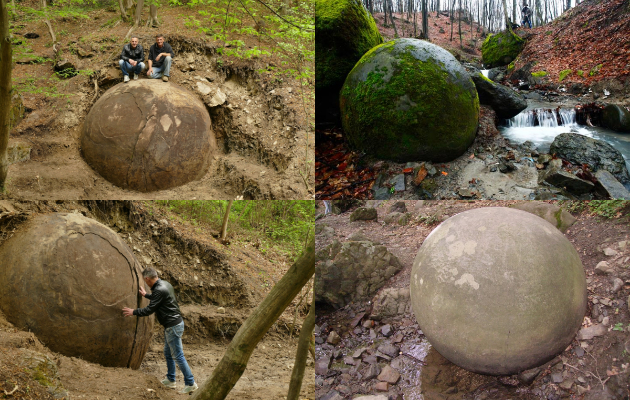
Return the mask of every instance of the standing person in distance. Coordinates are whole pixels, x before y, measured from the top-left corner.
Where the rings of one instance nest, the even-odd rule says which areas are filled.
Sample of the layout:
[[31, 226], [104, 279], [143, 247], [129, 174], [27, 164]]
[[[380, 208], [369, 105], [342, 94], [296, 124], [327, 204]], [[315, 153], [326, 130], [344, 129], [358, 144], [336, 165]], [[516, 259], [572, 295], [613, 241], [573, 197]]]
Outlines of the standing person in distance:
[[165, 339], [164, 354], [167, 365], [167, 373], [166, 378], [160, 382], [168, 388], [176, 389], [176, 363], [184, 377], [185, 386], [181, 393], [185, 394], [194, 392], [198, 388], [191, 370], [185, 358], [181, 339], [184, 331], [184, 321], [178, 305], [172, 285], [158, 278], [157, 272], [154, 268], [148, 267], [142, 273], [144, 281], [150, 288], [152, 293], [148, 295], [143, 287], [140, 287], [139, 292], [142, 296], [150, 300], [150, 304], [144, 308], [137, 309], [123, 308], [123, 315], [126, 317], [135, 315], [139, 317], [148, 316], [155, 313], [158, 321], [165, 329]]
[[523, 18], [522, 20], [522, 24], [524, 27], [527, 23], [530, 29], [532, 28], [531, 19], [532, 12], [527, 3], [525, 2], [523, 3], [522, 14]]

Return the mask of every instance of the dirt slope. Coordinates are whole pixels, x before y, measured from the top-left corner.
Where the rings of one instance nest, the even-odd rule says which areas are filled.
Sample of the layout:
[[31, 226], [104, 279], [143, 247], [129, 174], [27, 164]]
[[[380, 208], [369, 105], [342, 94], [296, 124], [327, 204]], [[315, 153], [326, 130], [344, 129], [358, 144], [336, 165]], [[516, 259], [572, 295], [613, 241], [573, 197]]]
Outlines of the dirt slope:
[[[185, 354], [198, 383], [205, 382], [224, 353], [229, 342], [242, 323], [289, 267], [290, 263], [285, 257], [264, 255], [251, 243], [223, 246], [208, 231], [182, 221], [169, 211], [152, 203], [92, 201], [83, 202], [67, 201], [12, 202], [0, 200], [0, 245], [35, 214], [55, 212], [78, 212], [97, 220], [115, 230], [128, 245], [142, 265], [152, 265], [161, 272], [161, 276], [175, 287], [185, 320], [184, 347]], [[163, 329], [155, 323], [152, 342], [139, 370], [108, 368], [51, 352], [32, 333], [20, 331], [0, 316], [0, 394], [18, 388], [12, 398], [18, 399], [39, 398], [52, 398], [66, 390], [73, 398], [130, 400], [155, 398], [172, 399], [185, 397], [170, 390], [162, 389], [159, 382], [166, 373], [163, 355]], [[289, 331], [294, 317], [295, 301], [274, 325], [254, 352], [245, 373], [228, 398], [252, 400], [283, 399], [287, 392], [297, 345], [296, 333], [290, 340]], [[311, 359], [306, 370], [301, 397], [314, 400], [314, 371]], [[306, 315], [300, 306], [299, 325]], [[178, 371], [179, 390], [184, 379]]]

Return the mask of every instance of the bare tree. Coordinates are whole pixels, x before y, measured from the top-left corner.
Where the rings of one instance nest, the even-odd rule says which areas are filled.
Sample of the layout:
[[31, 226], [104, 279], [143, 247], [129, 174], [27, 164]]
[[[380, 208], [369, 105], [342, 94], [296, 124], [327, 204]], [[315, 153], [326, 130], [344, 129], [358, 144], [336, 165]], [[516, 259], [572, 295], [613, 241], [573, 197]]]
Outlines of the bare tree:
[[12, 49], [9, 30], [9, 25], [8, 12], [6, 0], [0, 0], [0, 192], [4, 191], [9, 164], [7, 152], [10, 126], [11, 92], [12, 54]]
[[227, 233], [227, 228], [229, 217], [230, 210], [233, 202], [233, 200], [229, 200], [224, 216], [221, 230], [221, 234], [220, 237], [222, 241], [225, 240]]
[[310, 345], [310, 339], [313, 333], [315, 322], [315, 302], [312, 301], [309, 313], [303, 323], [298, 340], [298, 346], [294, 366], [292, 373], [287, 400], [299, 400], [299, 395], [302, 383]]
[[422, 10], [423, 22], [422, 20], [423, 28], [423, 35], [424, 39], [428, 40], [429, 38], [429, 32], [428, 13], [428, 9], [427, 0], [422, 0]]
[[127, 40], [130, 36], [133, 31], [134, 30], [140, 25], [141, 21], [142, 11], [144, 3], [144, 0], [138, 0], [137, 3], [136, 7], [134, 20], [134, 24], [130, 29], [126, 35], [124, 39], [125, 40]]
[[239, 329], [227, 349], [223, 357], [214, 369], [212, 374], [193, 395], [191, 400], [224, 400], [243, 373], [251, 355], [260, 340], [313, 275], [315, 270], [314, 245], [314, 237], [311, 236], [303, 253], [261, 303], [252, 313]]
[[506, 30], [508, 31], [512, 31], [511, 26], [509, 19], [508, 13], [506, 0], [502, 0], [504, 17], [505, 21]]

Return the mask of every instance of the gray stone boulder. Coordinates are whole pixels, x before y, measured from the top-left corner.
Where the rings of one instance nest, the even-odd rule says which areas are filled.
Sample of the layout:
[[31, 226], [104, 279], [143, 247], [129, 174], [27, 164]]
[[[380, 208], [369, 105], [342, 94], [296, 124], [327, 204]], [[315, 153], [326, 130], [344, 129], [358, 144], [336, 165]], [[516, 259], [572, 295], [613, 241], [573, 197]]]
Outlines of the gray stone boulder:
[[578, 220], [568, 212], [555, 204], [551, 204], [537, 201], [524, 201], [511, 205], [510, 207], [531, 213], [546, 220], [548, 222], [555, 226], [563, 233]]
[[383, 218], [384, 222], [388, 224], [396, 224], [403, 225], [403, 226], [408, 224], [411, 218], [411, 213], [392, 212], [388, 214]]
[[594, 174], [598, 181], [596, 185], [596, 189], [602, 194], [612, 199], [619, 199], [630, 200], [630, 192], [609, 172], [605, 170], [601, 169]]
[[410, 293], [409, 287], [405, 288], [389, 288], [381, 290], [373, 299], [373, 306], [370, 318], [377, 320], [389, 317], [393, 317], [403, 315], [411, 312]]
[[508, 375], [539, 366], [552, 359], [570, 344], [581, 326], [586, 311], [587, 297], [585, 274], [579, 255], [573, 246], [561, 232], [543, 219], [524, 211], [502, 207], [489, 207], [467, 211], [450, 218], [437, 227], [424, 241], [412, 266], [410, 290], [412, 307], [420, 328], [431, 344], [440, 354], [461, 367], [477, 373], [497, 375]]
[[566, 171], [559, 169], [552, 170], [547, 173], [544, 178], [544, 182], [554, 186], [565, 190], [574, 195], [580, 195], [592, 192], [596, 186], [593, 183], [582, 179]]
[[623, 185], [630, 184], [630, 175], [626, 166], [625, 161], [621, 153], [611, 145], [605, 142], [574, 133], [562, 133], [555, 138], [550, 147], [550, 153], [562, 158], [576, 165], [588, 164], [594, 173], [600, 169], [606, 170], [613, 174]]
[[359, 220], [377, 220], [377, 210], [373, 208], [360, 207], [355, 210], [354, 210], [350, 216], [350, 220], [351, 222]]
[[478, 125], [479, 103], [476, 89], [471, 79], [459, 62], [446, 50], [429, 42], [410, 38], [401, 38], [379, 45], [365, 54], [348, 75], [340, 94], [340, 105], [344, 135], [351, 147], [377, 158], [401, 162], [414, 161], [450, 161], [463, 154], [474, 141]]
[[407, 210], [406, 205], [404, 201], [398, 201], [393, 204], [393, 205], [389, 207], [388, 213], [397, 212], [403, 213], [407, 212]]
[[522, 95], [507, 87], [492, 81], [479, 72], [475, 74], [470, 75], [477, 89], [479, 100], [481, 104], [488, 105], [494, 109], [498, 117], [504, 119], [508, 119], [517, 115], [522, 111], [527, 108], [527, 101]]
[[504, 67], [495, 67], [497, 68], [493, 68], [488, 71], [488, 78], [494, 82], [498, 82], [504, 79], [505, 78], [505, 74], [507, 69]]
[[621, 106], [612, 104], [608, 104], [603, 110], [602, 119], [603, 125], [613, 130], [620, 132], [626, 133], [630, 133], [630, 112]]
[[336, 308], [340, 308], [351, 302], [370, 298], [395, 274], [402, 268], [401, 262], [384, 246], [375, 244], [371, 242], [358, 242], [350, 241], [342, 243], [336, 241], [327, 247], [328, 255], [327, 259], [316, 263], [315, 301], [326, 303]]

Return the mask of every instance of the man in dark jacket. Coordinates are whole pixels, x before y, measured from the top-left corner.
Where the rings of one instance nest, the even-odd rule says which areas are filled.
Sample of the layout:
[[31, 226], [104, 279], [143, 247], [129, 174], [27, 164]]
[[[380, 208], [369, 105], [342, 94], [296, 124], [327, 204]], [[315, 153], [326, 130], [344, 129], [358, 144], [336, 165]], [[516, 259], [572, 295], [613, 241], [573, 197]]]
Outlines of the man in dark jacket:
[[523, 18], [522, 23], [523, 26], [528, 25], [530, 29], [532, 28], [531, 19], [532, 12], [527, 3], [523, 3], [522, 14]]
[[143, 279], [150, 288], [152, 293], [148, 295], [142, 286], [139, 291], [142, 296], [150, 300], [150, 304], [144, 308], [137, 309], [123, 308], [124, 317], [135, 315], [141, 317], [155, 313], [159, 323], [165, 327], [165, 340], [164, 353], [168, 371], [166, 377], [161, 383], [169, 388], [176, 389], [176, 363], [184, 377], [185, 386], [181, 393], [190, 393], [195, 391], [198, 387], [183, 352], [182, 337], [184, 329], [184, 322], [175, 295], [173, 287], [167, 282], [160, 280], [155, 269], [148, 267], [143, 272]]
[[170, 74], [170, 69], [173, 56], [174, 58], [174, 53], [170, 45], [164, 41], [164, 37], [161, 33], [156, 36], [156, 43], [151, 46], [149, 52], [147, 76], [150, 78], [156, 79], [162, 77], [163, 82], [168, 82]]
[[138, 76], [144, 68], [144, 51], [142, 46], [138, 44], [138, 37], [132, 37], [131, 42], [123, 46], [123, 48], [119, 62], [119, 64], [124, 76], [124, 82], [129, 82], [129, 73], [134, 72], [134, 79], [138, 79]]

